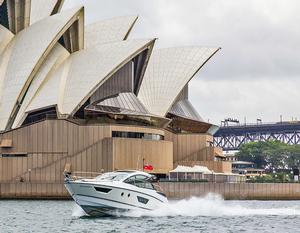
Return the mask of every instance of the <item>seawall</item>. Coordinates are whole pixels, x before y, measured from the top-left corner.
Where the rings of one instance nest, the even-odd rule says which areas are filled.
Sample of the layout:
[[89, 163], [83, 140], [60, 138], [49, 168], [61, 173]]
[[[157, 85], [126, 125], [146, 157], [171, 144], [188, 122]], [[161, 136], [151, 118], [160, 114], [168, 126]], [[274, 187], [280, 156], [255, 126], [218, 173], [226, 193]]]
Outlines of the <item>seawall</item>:
[[[207, 195], [209, 193], [216, 193], [221, 195], [225, 198], [223, 199], [234, 200], [300, 200], [300, 183], [212, 183], [190, 182], [161, 182], [160, 184], [167, 196], [170, 198], [180, 199], [195, 196], [199, 197]], [[14, 182], [12, 183], [0, 183], [0, 198], [3, 199], [69, 199], [70, 197], [62, 183], [44, 183], [22, 182]]]
[[224, 199], [231, 200], [300, 200], [300, 183], [210, 183], [188, 182], [162, 182], [161, 185], [166, 194], [170, 198], [174, 198], [178, 199], [187, 198], [193, 196], [204, 196], [210, 193], [216, 193], [222, 195]]

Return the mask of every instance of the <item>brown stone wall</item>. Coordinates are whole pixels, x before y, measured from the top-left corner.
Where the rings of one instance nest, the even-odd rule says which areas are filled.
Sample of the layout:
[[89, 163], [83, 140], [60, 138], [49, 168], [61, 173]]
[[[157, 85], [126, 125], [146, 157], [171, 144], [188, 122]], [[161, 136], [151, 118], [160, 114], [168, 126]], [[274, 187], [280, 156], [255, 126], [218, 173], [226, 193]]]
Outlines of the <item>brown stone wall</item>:
[[[22, 127], [0, 134], [0, 140], [6, 139], [12, 142], [11, 147], [4, 147], [0, 148], [0, 154], [27, 154], [23, 157], [0, 157], [0, 182], [16, 182], [22, 180], [25, 182], [62, 182], [63, 178], [62, 174], [66, 163], [71, 164], [71, 170], [76, 171], [91, 172], [110, 171], [116, 169], [133, 169], [142, 168], [143, 157], [145, 159], [145, 163], [153, 165], [154, 169], [153, 173], [168, 173], [168, 171], [173, 169], [173, 165], [181, 159], [192, 155], [200, 150], [207, 152], [203, 159], [211, 160], [210, 163], [199, 163], [202, 165], [207, 166], [216, 172], [228, 171], [227, 167], [222, 163], [214, 162], [210, 152], [210, 148], [207, 147], [208, 141], [212, 140], [212, 137], [206, 134], [175, 134], [171, 132], [157, 128], [137, 126], [100, 124], [86, 125], [80, 125], [70, 121], [61, 119], [62, 120], [46, 120], [30, 125]], [[139, 139], [121, 138], [112, 138], [112, 130], [123, 131], [153, 133], [165, 136], [165, 140], [160, 141]], [[10, 146], [10, 143], [1, 143], [2, 146]]]
[[[163, 135], [165, 131], [148, 127], [140, 127], [117, 125], [79, 125], [66, 120], [46, 120], [38, 123], [26, 126], [0, 134], [0, 140], [4, 139], [8, 139], [12, 141], [12, 147], [8, 148], [0, 148], [0, 153], [7, 154], [17, 154], [22, 153], [28, 155], [23, 157], [0, 157], [0, 182], [12, 182], [21, 180], [36, 182], [42, 181], [47, 182], [57, 182], [63, 180], [63, 173], [65, 164], [70, 162], [72, 171], [95, 172], [114, 170], [111, 144], [107, 140], [111, 135], [111, 130], [153, 133]], [[136, 151], [134, 147], [141, 148], [147, 148], [147, 151], [151, 151], [149, 146], [153, 146], [152, 153], [156, 154], [159, 159], [159, 163], [157, 167], [165, 170], [170, 167], [169, 164], [163, 165], [164, 162], [169, 163], [171, 148], [170, 142], [160, 141], [153, 141], [138, 139], [138, 141], [127, 140], [128, 144], [121, 144], [125, 148], [132, 148], [129, 150], [126, 149], [127, 156], [123, 157], [123, 163], [127, 158], [131, 161], [130, 167], [136, 167], [136, 161], [131, 160], [129, 155]], [[164, 160], [165, 157], [158, 157], [166, 152], [168, 160]], [[163, 146], [164, 142], [167, 146], [168, 150]], [[141, 146], [140, 141], [145, 141]]]
[[214, 147], [205, 147], [201, 149], [200, 150], [185, 157], [178, 161], [213, 161], [215, 160], [215, 156], [220, 154], [221, 153], [222, 155], [222, 151], [220, 148]]
[[143, 140], [141, 139], [119, 138], [107, 138], [108, 144], [112, 146], [113, 169], [143, 169], [143, 158], [144, 160], [144, 164], [148, 164], [152, 165], [154, 169], [153, 169], [152, 173], [162, 173], [166, 174], [173, 169], [173, 146], [172, 142], [166, 141]]
[[[224, 199], [233, 200], [300, 200], [300, 183], [210, 183], [188, 182], [161, 182], [160, 184], [169, 199], [178, 199], [189, 198], [193, 196], [198, 197], [203, 197], [210, 193], [216, 193], [221, 195]], [[16, 182], [0, 182], [0, 198], [26, 198], [30, 199], [34, 198], [39, 199], [47, 198], [52, 199], [66, 199], [70, 197], [64, 186], [61, 182], [22, 182], [24, 183]]]
[[63, 183], [59, 182], [51, 183], [38, 182], [34, 182], [30, 183], [26, 182], [21, 183], [17, 182], [13, 182], [9, 183], [0, 183], [0, 198], [34, 199], [69, 199], [71, 198], [68, 193]]
[[225, 199], [250, 200], [300, 200], [300, 183], [210, 183], [188, 182], [161, 182], [160, 184], [168, 197], [169, 198], [174, 198], [178, 199], [187, 198], [194, 196], [199, 197], [203, 197], [210, 193], [216, 193], [221, 195]]
[[174, 163], [175, 163], [195, 154], [200, 151], [209, 146], [209, 142], [212, 141], [212, 136], [207, 134], [175, 134], [171, 132], [167, 131], [165, 131], [165, 140], [172, 141], [173, 143], [173, 152], [174, 156], [173, 157]]

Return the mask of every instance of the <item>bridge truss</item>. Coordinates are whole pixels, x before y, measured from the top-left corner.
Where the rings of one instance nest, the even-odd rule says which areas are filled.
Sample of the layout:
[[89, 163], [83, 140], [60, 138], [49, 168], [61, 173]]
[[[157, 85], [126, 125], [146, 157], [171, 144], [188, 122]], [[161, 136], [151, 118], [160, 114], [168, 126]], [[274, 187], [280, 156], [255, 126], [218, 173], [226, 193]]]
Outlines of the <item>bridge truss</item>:
[[221, 147], [225, 151], [238, 150], [242, 144], [250, 142], [260, 141], [277, 140], [292, 145], [296, 144], [300, 144], [300, 121], [295, 121], [291, 122], [281, 122], [275, 123], [238, 125], [230, 126], [223, 126], [215, 133], [214, 138], [214, 146]]

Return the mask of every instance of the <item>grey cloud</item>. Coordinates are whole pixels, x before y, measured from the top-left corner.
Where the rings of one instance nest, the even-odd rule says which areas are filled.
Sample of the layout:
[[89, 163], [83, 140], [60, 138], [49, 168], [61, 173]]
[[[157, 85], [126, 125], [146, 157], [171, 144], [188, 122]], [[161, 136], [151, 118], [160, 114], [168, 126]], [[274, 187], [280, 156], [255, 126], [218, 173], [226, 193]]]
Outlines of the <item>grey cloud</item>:
[[240, 119], [240, 121], [243, 121], [244, 117], [247, 116], [247, 122], [255, 122], [257, 118], [261, 118], [264, 122], [279, 121], [281, 114], [284, 120], [291, 120], [296, 118], [297, 116], [300, 121], [299, 112], [299, 93], [300, 79], [282, 80], [275, 80], [266, 78], [255, 82], [250, 79], [237, 82], [224, 80], [210, 80], [200, 79], [191, 81], [190, 90], [190, 97], [191, 101], [199, 112], [203, 115], [204, 119], [210, 119], [211, 122], [218, 123], [223, 119], [228, 117]]
[[150, 1], [132, 0], [112, 0], [108, 1], [96, 0], [68, 0], [65, 5], [69, 7], [79, 4], [86, 5], [88, 23], [97, 20], [122, 15], [136, 14], [140, 15], [140, 19], [131, 36], [138, 37], [159, 37], [157, 47], [163, 47], [187, 45], [201, 45], [222, 47], [221, 54], [210, 62], [215, 63], [214, 69], [206, 69], [204, 74], [214, 79], [227, 78], [240, 78], [268, 76], [279, 78], [285, 78], [289, 76], [298, 76], [300, 69], [300, 59], [299, 46], [300, 33], [298, 29], [300, 18], [298, 11], [300, 7], [300, 1], [281, 1], [253, 0], [242, 1], [232, 0], [223, 1], [199, 0], [182, 1], [178, 0], [154, 0]]

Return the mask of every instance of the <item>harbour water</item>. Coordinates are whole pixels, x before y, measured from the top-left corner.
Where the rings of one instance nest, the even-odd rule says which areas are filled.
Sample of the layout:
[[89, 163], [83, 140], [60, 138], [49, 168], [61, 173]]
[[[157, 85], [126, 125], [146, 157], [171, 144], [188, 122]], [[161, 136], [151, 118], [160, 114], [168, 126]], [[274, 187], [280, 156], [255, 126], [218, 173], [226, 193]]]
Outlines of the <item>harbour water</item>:
[[84, 216], [84, 212], [72, 201], [1, 200], [0, 203], [0, 233], [31, 232], [111, 232], [128, 232], [132, 233], [145, 232], [252, 232], [299, 232], [300, 214], [300, 201], [224, 201], [221, 197], [214, 195], [209, 195], [204, 198], [193, 198], [186, 200], [172, 200], [168, 205], [161, 209], [148, 213], [137, 211], [129, 212], [123, 215], [117, 217], [95, 218]]

